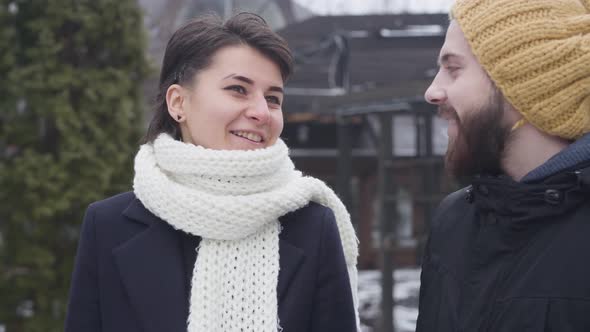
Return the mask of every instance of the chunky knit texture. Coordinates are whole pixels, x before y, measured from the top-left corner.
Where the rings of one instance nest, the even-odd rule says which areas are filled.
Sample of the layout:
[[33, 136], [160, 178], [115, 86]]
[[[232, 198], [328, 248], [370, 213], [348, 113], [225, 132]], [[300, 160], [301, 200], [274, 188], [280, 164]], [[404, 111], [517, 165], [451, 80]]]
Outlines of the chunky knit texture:
[[590, 131], [590, 0], [459, 0], [454, 3], [451, 15], [458, 23], [465, 35], [476, 57], [508, 100], [523, 116], [529, 122], [546, 133], [568, 139], [575, 139]]
[[134, 192], [147, 209], [177, 229], [202, 238], [193, 272], [188, 332], [205, 331], [275, 331], [279, 329], [277, 301], [277, 287], [279, 267], [279, 242], [280, 225], [278, 218], [287, 213], [303, 207], [313, 201], [328, 207], [334, 212], [347, 264], [355, 308], [358, 304], [356, 263], [358, 254], [358, 242], [347, 210], [331, 189], [318, 179], [303, 176], [295, 170], [286, 146], [280, 139], [270, 148], [245, 151], [212, 150], [178, 141], [163, 133], [153, 143], [142, 145], [135, 159]]

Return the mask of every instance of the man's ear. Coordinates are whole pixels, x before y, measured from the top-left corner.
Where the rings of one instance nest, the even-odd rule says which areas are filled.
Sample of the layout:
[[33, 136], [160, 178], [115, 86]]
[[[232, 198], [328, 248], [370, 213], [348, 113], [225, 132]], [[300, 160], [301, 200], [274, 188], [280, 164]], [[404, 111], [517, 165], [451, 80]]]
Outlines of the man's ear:
[[183, 121], [185, 118], [186, 97], [186, 93], [185, 89], [181, 86], [177, 84], [172, 84], [167, 90], [166, 94], [166, 98], [167, 108], [169, 113], [172, 118], [179, 122]]

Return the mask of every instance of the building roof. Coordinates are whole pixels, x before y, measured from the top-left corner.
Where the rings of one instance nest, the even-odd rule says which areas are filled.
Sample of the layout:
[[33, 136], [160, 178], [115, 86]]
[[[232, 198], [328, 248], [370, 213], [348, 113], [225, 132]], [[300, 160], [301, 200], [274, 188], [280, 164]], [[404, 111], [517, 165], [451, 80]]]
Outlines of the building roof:
[[331, 113], [342, 107], [357, 103], [378, 102], [401, 98], [414, 98], [422, 95], [437, 71], [436, 59], [443, 42], [448, 20], [447, 14], [394, 14], [388, 15], [354, 16], [319, 16], [291, 25], [278, 31], [288, 42], [296, 58], [295, 71], [288, 83], [284, 111], [294, 113], [300, 112]]

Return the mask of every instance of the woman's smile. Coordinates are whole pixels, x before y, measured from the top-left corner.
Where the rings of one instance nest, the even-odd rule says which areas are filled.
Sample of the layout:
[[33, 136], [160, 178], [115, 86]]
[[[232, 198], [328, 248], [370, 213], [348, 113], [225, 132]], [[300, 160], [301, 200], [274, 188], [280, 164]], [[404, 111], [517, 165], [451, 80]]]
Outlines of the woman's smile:
[[254, 132], [246, 131], [238, 130], [240, 131], [230, 131], [230, 133], [241, 138], [243, 138], [255, 143], [261, 143], [264, 141], [263, 136], [259, 134]]

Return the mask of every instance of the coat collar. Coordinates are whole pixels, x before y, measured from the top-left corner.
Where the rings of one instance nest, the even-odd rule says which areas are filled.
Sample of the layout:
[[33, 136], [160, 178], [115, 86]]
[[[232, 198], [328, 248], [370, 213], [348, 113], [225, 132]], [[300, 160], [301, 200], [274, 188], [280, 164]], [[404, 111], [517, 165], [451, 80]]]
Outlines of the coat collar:
[[[127, 291], [131, 304], [134, 308], [145, 331], [149, 332], [164, 331], [186, 331], [186, 323], [188, 315], [190, 287], [192, 272], [187, 270], [185, 262], [187, 259], [194, 262], [196, 258], [196, 251], [184, 235], [146, 209], [136, 197], [122, 214], [132, 222], [144, 223], [147, 227], [134, 237], [113, 250], [116, 265], [119, 270], [124, 286]], [[303, 250], [284, 240], [279, 239], [279, 276], [277, 288], [278, 303], [284, 300], [289, 285], [305, 257]]]
[[473, 201], [478, 210], [485, 214], [491, 213], [508, 221], [507, 225], [519, 227], [523, 226], [530, 221], [542, 220], [548, 217], [559, 216], [575, 208], [583, 202], [588, 200], [590, 189], [590, 166], [587, 162], [583, 164], [547, 178], [542, 182], [534, 184], [527, 184], [514, 181], [507, 176], [493, 177], [479, 177], [474, 180], [472, 186], [466, 191], [472, 198], [467, 201]]
[[186, 318], [188, 314], [188, 295], [185, 291], [181, 251], [176, 232], [169, 224], [163, 222], [144, 207], [139, 200], [135, 198], [122, 214], [131, 220], [143, 223], [149, 226], [129, 240], [113, 250], [113, 254], [125, 288], [132, 306], [137, 315], [144, 330], [148, 332], [165, 331], [186, 331]]

